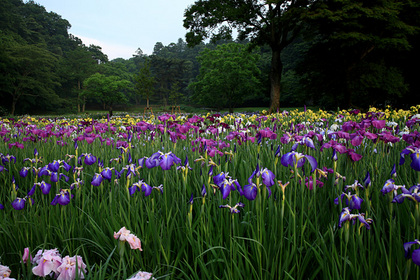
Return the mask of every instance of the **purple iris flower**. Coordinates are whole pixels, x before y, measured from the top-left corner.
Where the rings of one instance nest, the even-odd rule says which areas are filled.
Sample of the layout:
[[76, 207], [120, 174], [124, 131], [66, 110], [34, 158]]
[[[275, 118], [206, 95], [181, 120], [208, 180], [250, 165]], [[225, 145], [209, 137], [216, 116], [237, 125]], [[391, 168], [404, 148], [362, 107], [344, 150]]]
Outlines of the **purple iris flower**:
[[358, 211], [361, 207], [361, 203], [363, 202], [363, 199], [357, 196], [357, 194], [355, 194], [347, 193], [349, 194], [343, 193], [342, 192], [341, 196], [337, 197], [334, 201], [335, 204], [338, 205], [340, 199], [346, 198], [346, 204], [350, 210], [354, 209], [358, 209]]
[[141, 191], [144, 192], [144, 193], [146, 197], [150, 195], [153, 189], [151, 186], [144, 182], [143, 182], [141, 186]]
[[34, 184], [33, 186], [27, 194], [28, 197], [32, 196], [35, 192], [36, 189], [36, 185]]
[[4, 166], [0, 165], [0, 172], [3, 172], [4, 170], [8, 171]]
[[[263, 181], [263, 184], [267, 186], [268, 188], [274, 185], [276, 183], [274, 182], [275, 176], [272, 171], [271, 171], [266, 168], [263, 169], [258, 172], [260, 173], [257, 173], [257, 177], [260, 174]], [[270, 196], [271, 194], [271, 189], [270, 191]]]
[[94, 186], [98, 186], [102, 183], [103, 179], [102, 175], [98, 173], [95, 173], [95, 174], [92, 179], [91, 184]]
[[412, 146], [409, 146], [400, 153], [400, 160], [399, 164], [401, 165], [404, 164], [405, 160], [405, 156], [409, 154], [412, 161], [410, 167], [411, 165], [411, 168], [417, 171], [420, 171], [420, 149], [416, 147]]
[[382, 189], [381, 190], [382, 194], [384, 195], [395, 190], [394, 185], [395, 187], [395, 181], [392, 179], [388, 179], [385, 183]]
[[191, 193], [191, 196], [188, 202], [188, 204], [191, 204], [192, 206], [193, 202], [193, 193]]
[[29, 171], [31, 168], [32, 167], [24, 167], [20, 170], [19, 174], [21, 177], [25, 177], [27, 176]]
[[293, 145], [291, 151], [295, 151], [299, 145], [303, 145], [308, 147], [312, 149], [315, 149], [315, 147], [312, 139], [308, 137], [305, 136], [298, 142]]
[[371, 184], [371, 180], [369, 171], [368, 171], [363, 181], [363, 185], [366, 187], [369, 187]]
[[405, 199], [406, 198], [407, 198], [418, 203], [419, 201], [420, 203], [420, 194], [419, 196], [420, 185], [415, 185], [411, 187], [408, 190], [402, 187], [401, 186], [402, 193], [394, 197], [393, 201], [391, 202], [401, 204]]
[[155, 167], [159, 165], [159, 158], [161, 154], [160, 152], [155, 152], [157, 153], [152, 154], [152, 156], [148, 158], [146, 157], [143, 158], [144, 163], [148, 169], [154, 168]]
[[356, 221], [357, 218], [361, 223], [361, 225], [367, 227], [365, 228], [370, 229], [370, 225], [373, 221], [371, 218], [365, 219], [365, 215], [364, 213], [356, 214], [352, 214], [351, 215], [350, 210], [348, 207], [344, 207], [341, 212], [339, 222], [339, 227], [341, 228], [343, 223], [349, 221], [349, 222], [352, 221], [353, 223], [353, 225]]
[[12, 155], [6, 154], [8, 155], [2, 155], [1, 153], [2, 162], [4, 166], [7, 163], [12, 161], [12, 159], [15, 164], [16, 162], [16, 157]]
[[311, 166], [311, 172], [314, 172], [317, 167], [317, 162], [315, 158], [309, 155], [306, 155], [292, 151], [283, 155], [281, 159], [281, 164], [286, 167], [289, 166], [293, 167], [296, 165], [297, 169], [303, 166], [306, 160], [307, 159]]
[[35, 183], [34, 186], [37, 185], [39, 186], [43, 194], [45, 195], [49, 194], [51, 188], [51, 184], [44, 182], [46, 181], [42, 181], [39, 183]]
[[[17, 198], [11, 203], [13, 208], [16, 210], [22, 210], [25, 206], [25, 202], [26, 204], [27, 197], [23, 198]], [[32, 198], [28, 198], [31, 199], [32, 205], [34, 202]]]
[[171, 166], [174, 164], [179, 164], [181, 163], [181, 159], [177, 157], [176, 156], [176, 155], [171, 152], [163, 154], [159, 157], [160, 161], [159, 164], [163, 170], [170, 170]]
[[391, 177], [396, 177], [397, 176], [396, 169], [396, 164], [394, 164], [392, 170], [391, 171], [391, 175], [390, 173]]
[[53, 172], [58, 172], [60, 165], [60, 161], [54, 160], [53, 162], [48, 164], [48, 169]]
[[110, 183], [111, 182], [112, 176], [112, 170], [115, 168], [111, 168], [107, 167], [103, 170], [102, 170], [101, 174], [103, 178], [103, 179], [107, 179]]
[[66, 175], [62, 173], [55, 172], [51, 172], [50, 175], [51, 175], [50, 180], [53, 182], [58, 182], [63, 177], [64, 177], [66, 182], [70, 181], [69, 180], [69, 177]]
[[237, 203], [234, 207], [230, 207], [232, 206], [225, 204], [227, 205], [220, 205], [219, 208], [227, 208], [229, 209], [231, 214], [236, 214], [240, 212], [241, 211], [237, 208], [239, 207], [243, 208], [245, 205], [242, 203], [241, 202]]
[[213, 181], [215, 185], [219, 186], [228, 175], [228, 173], [221, 172], [221, 173], [213, 177]]
[[84, 153], [79, 157], [78, 161], [80, 165], [81, 163], [82, 158], [84, 158], [84, 163], [88, 165], [90, 165], [94, 164], [97, 160], [97, 158], [91, 154], [89, 153]]
[[[408, 258], [410, 253], [410, 248], [415, 244], [420, 245], [420, 241], [416, 239], [413, 241], [404, 243], [404, 245], [405, 257]], [[411, 254], [411, 258], [414, 264], [420, 266], [420, 248], [418, 248], [414, 250], [413, 251]]]
[[237, 180], [233, 180], [230, 178], [225, 178], [224, 180], [219, 187], [219, 190], [220, 188], [222, 194], [222, 198], [225, 199], [229, 196], [230, 192], [236, 190], [235, 185], [238, 189], [239, 192], [241, 189], [241, 188]]
[[201, 191], [201, 194], [204, 198], [207, 194], [207, 190], [206, 192], [205, 184], [203, 183]]
[[69, 172], [72, 168], [72, 166], [67, 163], [68, 162], [63, 161], [63, 167], [65, 171]]
[[64, 206], [70, 203], [70, 199], [74, 196], [72, 195], [70, 196], [69, 190], [60, 190], [60, 193], [56, 195], [51, 203], [51, 205], [55, 205], [59, 204]]
[[85, 182], [79, 179], [78, 177], [77, 180], [73, 183], [70, 185], [70, 190], [72, 190], [76, 187], [77, 188], [81, 187], [84, 183]]
[[4, 204], [3, 206], [0, 202], [0, 210], [3, 210], [4, 208]]

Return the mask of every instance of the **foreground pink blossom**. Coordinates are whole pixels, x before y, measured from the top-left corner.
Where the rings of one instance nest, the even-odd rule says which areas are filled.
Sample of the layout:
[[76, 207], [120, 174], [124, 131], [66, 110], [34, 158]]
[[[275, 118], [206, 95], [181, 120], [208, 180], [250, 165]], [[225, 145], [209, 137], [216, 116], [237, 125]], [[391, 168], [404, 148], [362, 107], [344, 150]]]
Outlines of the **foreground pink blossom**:
[[0, 264], [0, 280], [15, 280], [15, 278], [9, 278], [10, 274], [11, 274], [11, 270], [8, 268], [10, 267], [4, 266]]
[[[85, 265], [81, 256], [77, 256], [71, 257], [67, 256], [62, 259], [62, 261], [61, 265], [57, 268], [57, 272], [60, 273], [57, 279], [58, 280], [71, 280], [76, 279], [76, 278], [78, 274], [79, 279], [85, 279], [84, 275], [86, 274], [86, 265]], [[77, 269], [77, 273], [76, 275], [76, 271]], [[77, 268], [76, 266], [77, 263]]]
[[62, 261], [61, 255], [59, 254], [58, 249], [50, 249], [52, 250], [47, 250], [45, 251], [39, 250], [33, 260], [34, 263], [38, 265], [32, 269], [32, 271], [36, 276], [44, 277], [52, 273], [58, 274], [57, 268], [61, 265]]
[[128, 280], [145, 280], [154, 279], [156, 278], [152, 277], [152, 273], [139, 271], [134, 277], [127, 279]]
[[122, 227], [116, 234], [114, 231], [114, 238], [123, 242], [128, 242], [132, 250], [133, 249], [138, 249], [141, 251], [142, 251], [140, 238], [137, 237], [124, 227]]

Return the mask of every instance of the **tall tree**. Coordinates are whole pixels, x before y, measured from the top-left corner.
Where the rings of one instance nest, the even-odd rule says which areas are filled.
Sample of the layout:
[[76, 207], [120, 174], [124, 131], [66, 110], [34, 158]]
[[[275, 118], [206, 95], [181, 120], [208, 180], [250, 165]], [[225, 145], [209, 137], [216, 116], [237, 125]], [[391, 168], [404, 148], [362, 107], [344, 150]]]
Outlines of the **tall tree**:
[[137, 96], [143, 96], [146, 98], [147, 102], [146, 108], [149, 108], [149, 102], [150, 98], [154, 93], [155, 78], [152, 75], [150, 71], [150, 62], [146, 59], [142, 68], [140, 69], [138, 74], [134, 77], [135, 85], [135, 92]]
[[[352, 106], [356, 93], [366, 90], [371, 94], [375, 94], [384, 98], [387, 94], [392, 95], [401, 93], [406, 89], [401, 72], [390, 64], [390, 58], [400, 51], [410, 49], [409, 36], [415, 32], [416, 28], [407, 23], [405, 17], [401, 16], [401, 12], [405, 6], [416, 5], [416, 1], [396, 0], [373, 0], [369, 1], [359, 0], [329, 0], [325, 1], [315, 1], [305, 19], [312, 26], [311, 33], [316, 35], [315, 40], [316, 44], [310, 49], [311, 59], [322, 56], [326, 59], [321, 66], [317, 61], [317, 67], [324, 67], [326, 71], [330, 70], [335, 77], [334, 81], [341, 81], [335, 86], [335, 96], [339, 92], [344, 99], [340, 103], [346, 107]], [[394, 84], [389, 84], [388, 79], [392, 77]], [[325, 65], [329, 65], [331, 69], [326, 69]], [[331, 79], [331, 76], [325, 78]]]
[[301, 16], [307, 9], [311, 1], [305, 0], [198, 0], [186, 10], [184, 17], [184, 25], [189, 31], [186, 35], [186, 40], [189, 45], [195, 45], [207, 38], [211, 38], [215, 40], [223, 38], [231, 38], [232, 29], [237, 29], [240, 39], [249, 38], [254, 45], [269, 45], [272, 52], [270, 78], [271, 87], [270, 92], [270, 111], [274, 111], [280, 108], [281, 78], [283, 67], [282, 61], [280, 56], [283, 49], [292, 42], [299, 33], [302, 26], [301, 21]]
[[58, 62], [57, 56], [50, 52], [43, 45], [26, 45], [14, 44], [5, 49], [7, 55], [5, 63], [7, 71], [2, 75], [3, 86], [1, 91], [8, 94], [12, 97], [11, 111], [11, 115], [14, 115], [18, 101], [25, 97], [35, 97], [42, 100], [43, 99], [49, 100], [50, 103], [57, 103], [59, 98], [55, 93], [54, 89], [58, 84], [58, 77], [55, 72]]
[[246, 46], [236, 43], [230, 43], [223, 45], [219, 45], [215, 50], [205, 49], [198, 58], [201, 64], [200, 71], [197, 82], [191, 83], [190, 86], [193, 90], [195, 99], [200, 105], [207, 106], [219, 109], [224, 108], [229, 108], [229, 112], [233, 112], [233, 108], [246, 100], [249, 96], [253, 96], [258, 90], [260, 69], [256, 66], [260, 58], [258, 54], [247, 52]]

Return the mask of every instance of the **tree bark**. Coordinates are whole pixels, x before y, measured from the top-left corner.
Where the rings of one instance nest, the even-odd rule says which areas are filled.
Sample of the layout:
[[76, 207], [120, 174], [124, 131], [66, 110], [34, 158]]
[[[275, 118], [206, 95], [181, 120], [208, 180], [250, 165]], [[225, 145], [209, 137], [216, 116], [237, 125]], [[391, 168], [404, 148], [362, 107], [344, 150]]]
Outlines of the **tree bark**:
[[281, 54], [281, 50], [272, 48], [272, 58], [271, 62], [270, 81], [271, 86], [270, 93], [270, 97], [271, 101], [269, 113], [273, 113], [279, 110], [280, 108], [281, 81], [281, 78], [283, 66], [280, 55]]
[[79, 112], [80, 114], [80, 94], [81, 84], [79, 79], [78, 82], [78, 87], [77, 96], [78, 94], [77, 99], [78, 114]]

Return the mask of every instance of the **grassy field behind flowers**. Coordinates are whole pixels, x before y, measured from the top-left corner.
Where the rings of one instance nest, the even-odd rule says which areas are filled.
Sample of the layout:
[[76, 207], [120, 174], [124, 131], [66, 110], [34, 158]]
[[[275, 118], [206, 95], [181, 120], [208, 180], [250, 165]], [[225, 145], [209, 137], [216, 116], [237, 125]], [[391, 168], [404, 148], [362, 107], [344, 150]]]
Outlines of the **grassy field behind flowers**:
[[[420, 218], [418, 189], [420, 164], [418, 106], [406, 111], [388, 108], [382, 111], [374, 108], [365, 113], [352, 110], [333, 113], [322, 111], [286, 111], [271, 115], [224, 114], [188, 115], [130, 116], [98, 119], [40, 118], [27, 117], [0, 120], [0, 187], [0, 263], [11, 270], [10, 277], [17, 279], [42, 279], [32, 270], [41, 264], [34, 261], [21, 262], [26, 247], [34, 258], [39, 250], [58, 249], [62, 263], [65, 256], [80, 256], [86, 267], [84, 273], [65, 279], [128, 279], [140, 271], [150, 272], [157, 279], [306, 279], [420, 279], [419, 259]], [[52, 266], [46, 279], [65, 277]], [[134, 236], [141, 240], [141, 248], [132, 246]], [[120, 231], [124, 227], [131, 232]]]

